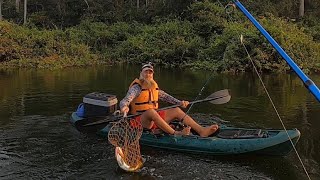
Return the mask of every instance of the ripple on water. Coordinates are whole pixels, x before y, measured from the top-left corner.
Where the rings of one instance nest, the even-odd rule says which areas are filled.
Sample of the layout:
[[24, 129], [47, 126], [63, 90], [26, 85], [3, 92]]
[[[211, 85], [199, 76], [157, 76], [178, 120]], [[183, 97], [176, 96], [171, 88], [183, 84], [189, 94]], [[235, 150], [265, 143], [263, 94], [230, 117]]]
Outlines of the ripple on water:
[[178, 153], [169, 153], [160, 150], [160, 153], [154, 154], [150, 156], [146, 156], [147, 161], [146, 162], [140, 173], [142, 175], [149, 175], [156, 178], [173, 179], [271, 179], [268, 176], [253, 169], [249, 166], [243, 166], [236, 163], [223, 162], [215, 160], [209, 160], [197, 155], [186, 155]]
[[[0, 159], [1, 166], [0, 173], [0, 179], [20, 179], [24, 177], [37, 179], [58, 178], [63, 178], [71, 176], [74, 174], [81, 176], [79, 172], [85, 172], [89, 174], [92, 168], [85, 168], [89, 164], [104, 163], [109, 162], [108, 158], [113, 156], [113, 151], [109, 151], [111, 147], [105, 139], [101, 139], [80, 134], [72, 127], [68, 121], [68, 115], [56, 116], [43, 116], [35, 115], [31, 116], [14, 117], [7, 126], [1, 127], [3, 131], [0, 136], [0, 146], [1, 144]], [[108, 167], [108, 163], [100, 167]]]
[[[99, 178], [116, 179], [189, 179], [270, 179], [280, 177], [285, 177], [280, 174], [289, 170], [294, 165], [287, 162], [274, 167], [274, 163], [284, 160], [280, 158], [268, 161], [261, 161], [235, 158], [221, 159], [204, 155], [193, 155], [142, 147], [142, 153], [147, 160], [139, 173], [127, 173], [118, 168], [117, 162], [114, 157], [114, 147], [109, 144], [106, 139], [78, 133], [68, 122], [69, 115], [53, 116], [42, 116], [36, 115], [30, 116], [14, 117], [0, 135], [0, 144], [1, 142], [0, 157], [1, 166], [0, 173], [0, 179], [22, 179], [26, 177], [33, 179], [95, 179]], [[211, 116], [196, 114], [198, 118], [211, 123], [216, 119]], [[284, 168], [279, 170], [277, 175], [272, 174], [280, 167]], [[295, 177], [294, 174], [289, 177]]]

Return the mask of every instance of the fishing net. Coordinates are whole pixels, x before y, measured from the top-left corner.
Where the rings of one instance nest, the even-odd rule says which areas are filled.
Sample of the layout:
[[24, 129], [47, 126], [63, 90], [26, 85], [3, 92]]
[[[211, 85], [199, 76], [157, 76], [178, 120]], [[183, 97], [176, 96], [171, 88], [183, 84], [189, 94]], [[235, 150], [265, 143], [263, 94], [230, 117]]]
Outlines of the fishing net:
[[[143, 162], [140, 150], [139, 140], [142, 134], [143, 129], [141, 123], [133, 119], [128, 120], [126, 118], [114, 123], [110, 130], [109, 129], [108, 138], [109, 142], [116, 147], [116, 152], [116, 156], [119, 166], [123, 169], [127, 171], [135, 171], [142, 167]], [[118, 159], [117, 155], [120, 156], [120, 160]], [[119, 148], [120, 152], [117, 151]]]

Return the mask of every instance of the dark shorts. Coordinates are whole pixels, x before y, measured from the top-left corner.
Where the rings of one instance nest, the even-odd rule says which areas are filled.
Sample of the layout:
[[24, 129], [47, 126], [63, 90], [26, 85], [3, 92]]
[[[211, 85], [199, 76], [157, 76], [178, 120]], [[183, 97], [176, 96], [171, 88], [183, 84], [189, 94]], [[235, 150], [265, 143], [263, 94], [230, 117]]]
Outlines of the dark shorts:
[[[157, 112], [163, 120], [165, 118], [165, 114], [166, 114], [165, 110], [160, 111]], [[141, 122], [141, 115], [134, 118], [134, 119], [139, 122]], [[153, 129], [157, 129], [158, 128], [155, 123], [154, 123], [152, 127], [150, 128]]]

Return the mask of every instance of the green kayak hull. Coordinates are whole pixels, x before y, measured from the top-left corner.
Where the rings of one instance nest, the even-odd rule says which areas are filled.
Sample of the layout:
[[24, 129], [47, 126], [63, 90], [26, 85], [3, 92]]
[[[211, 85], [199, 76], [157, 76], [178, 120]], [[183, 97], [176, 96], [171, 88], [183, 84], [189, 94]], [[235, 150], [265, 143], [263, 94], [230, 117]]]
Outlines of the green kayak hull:
[[[221, 127], [218, 134], [204, 138], [197, 135], [181, 136], [165, 134], [156, 135], [149, 131], [144, 131], [140, 139], [140, 145], [185, 152], [206, 154], [215, 155], [225, 155], [248, 154], [257, 154], [279, 156], [284, 156], [291, 152], [294, 146], [298, 141], [300, 137], [300, 133], [298, 129], [286, 130], [255, 129], [247, 128]], [[95, 133], [101, 136], [106, 137], [112, 125], [110, 124], [103, 124], [99, 127], [95, 127]], [[71, 116], [70, 122], [76, 127], [78, 123], [85, 120], [74, 113]], [[242, 132], [258, 132], [262, 136], [248, 135], [238, 135]]]

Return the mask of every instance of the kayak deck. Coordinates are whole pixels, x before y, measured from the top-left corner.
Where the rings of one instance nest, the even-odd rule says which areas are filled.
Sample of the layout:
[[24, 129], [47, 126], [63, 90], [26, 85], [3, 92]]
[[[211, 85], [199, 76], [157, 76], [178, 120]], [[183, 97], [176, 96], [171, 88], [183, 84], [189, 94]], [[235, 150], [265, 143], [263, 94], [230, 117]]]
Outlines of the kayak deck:
[[[286, 155], [293, 149], [292, 142], [294, 146], [298, 141], [300, 137], [300, 133], [298, 129], [287, 130], [287, 132], [283, 130], [275, 130], [251, 129], [243, 128], [221, 127], [218, 132], [213, 134], [213, 136], [203, 138], [197, 135], [180, 136], [167, 134], [163, 133], [159, 134], [155, 134], [150, 131], [144, 131], [140, 139], [140, 144], [143, 146], [147, 146], [171, 150], [195, 153], [202, 153], [214, 155], [250, 154], [258, 154], [280, 156]], [[96, 133], [101, 136], [106, 137], [111, 126], [111, 124], [100, 124], [99, 127], [89, 127]], [[77, 127], [76, 124], [81, 122], [85, 118], [78, 117], [74, 112], [71, 117], [70, 122]]]

